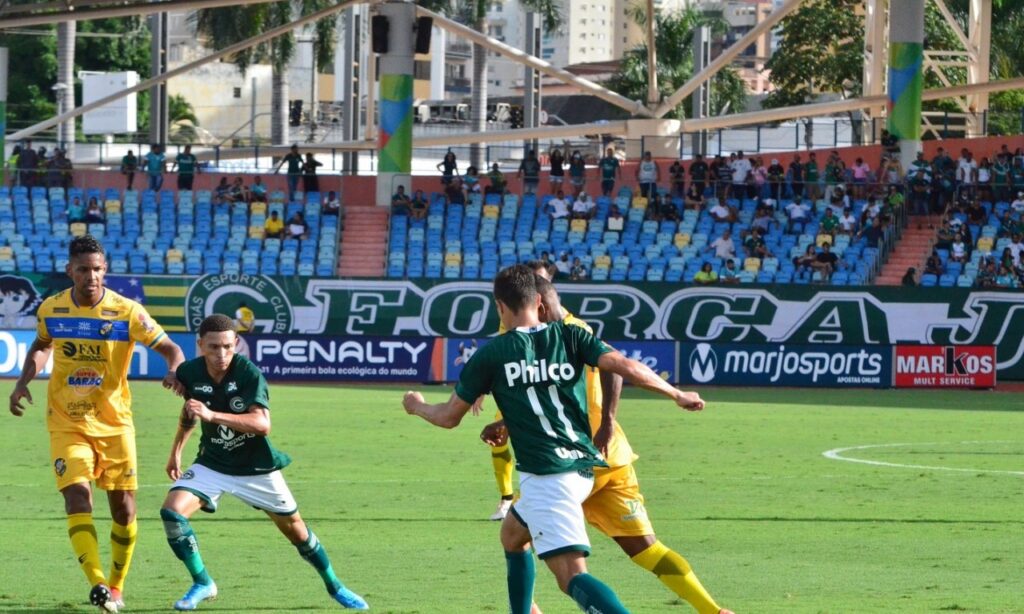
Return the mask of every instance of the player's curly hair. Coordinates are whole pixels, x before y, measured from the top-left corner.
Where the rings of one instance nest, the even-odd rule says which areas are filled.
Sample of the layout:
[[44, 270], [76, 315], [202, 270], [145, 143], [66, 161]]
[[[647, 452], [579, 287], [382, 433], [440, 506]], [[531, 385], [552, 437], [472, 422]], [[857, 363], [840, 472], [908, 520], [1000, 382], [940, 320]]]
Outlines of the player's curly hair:
[[526, 266], [538, 274], [545, 273], [544, 277], [549, 280], [554, 278], [557, 271], [556, 267], [552, 264], [539, 259], [527, 261]]
[[208, 333], [215, 333], [235, 330], [235, 324], [233, 320], [227, 316], [222, 314], [214, 314], [205, 318], [201, 323], [199, 329], [199, 336], [201, 337]]
[[94, 237], [88, 234], [73, 239], [70, 243], [69, 248], [69, 259], [75, 258], [76, 256], [90, 254], [96, 254], [105, 255], [105, 251], [101, 243]]
[[505, 268], [499, 272], [494, 281], [494, 297], [514, 312], [519, 312], [528, 304], [535, 301], [538, 296], [536, 282], [537, 275], [528, 265], [519, 264]]

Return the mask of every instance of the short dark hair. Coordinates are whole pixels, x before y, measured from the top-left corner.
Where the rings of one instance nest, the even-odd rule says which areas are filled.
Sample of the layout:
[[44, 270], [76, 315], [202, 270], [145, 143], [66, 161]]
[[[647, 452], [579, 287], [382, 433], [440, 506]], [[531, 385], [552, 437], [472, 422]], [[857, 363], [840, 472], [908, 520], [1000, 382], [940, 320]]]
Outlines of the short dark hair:
[[554, 277], [554, 275], [557, 270], [553, 264], [550, 264], [540, 259], [534, 259], [529, 261], [524, 265], [532, 271], [537, 272], [543, 270], [547, 272], [550, 276]]
[[535, 275], [536, 292], [542, 297], [549, 295], [549, 294], [557, 292], [553, 283], [539, 275]]
[[501, 302], [514, 312], [518, 313], [529, 303], [536, 300], [538, 293], [536, 280], [537, 276], [529, 266], [520, 264], [507, 267], [499, 272], [494, 281], [494, 293], [495, 299]]
[[230, 331], [234, 331], [235, 327], [234, 321], [226, 315], [220, 314], [214, 314], [205, 318], [201, 323], [199, 329], [199, 336], [202, 337], [208, 333], [216, 333]]
[[70, 243], [69, 248], [69, 259], [72, 259], [79, 255], [94, 254], [105, 255], [105, 251], [101, 243], [95, 237], [87, 234], [73, 239]]

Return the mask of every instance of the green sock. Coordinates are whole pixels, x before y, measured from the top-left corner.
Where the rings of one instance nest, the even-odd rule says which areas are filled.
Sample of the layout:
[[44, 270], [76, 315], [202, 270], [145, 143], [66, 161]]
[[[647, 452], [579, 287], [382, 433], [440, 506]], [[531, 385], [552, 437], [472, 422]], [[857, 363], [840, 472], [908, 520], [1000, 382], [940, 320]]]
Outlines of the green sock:
[[584, 612], [600, 614], [629, 614], [628, 610], [622, 604], [611, 588], [606, 585], [596, 578], [585, 573], [574, 576], [568, 586], [569, 594]]
[[531, 550], [520, 552], [505, 552], [507, 568], [507, 584], [511, 614], [529, 614], [532, 608], [535, 577], [535, 563]]
[[327, 554], [325, 550], [313, 532], [307, 525], [308, 536], [306, 541], [301, 544], [295, 545], [301, 557], [311, 564], [316, 570], [324, 582], [329, 593], [333, 594], [339, 590], [343, 585], [336, 575], [332, 567]]
[[198, 584], [208, 585], [213, 583], [212, 579], [206, 571], [201, 557], [199, 553], [198, 544], [195, 535], [187, 518], [169, 509], [161, 509], [160, 513], [169, 545], [176, 556], [183, 561], [194, 582]]

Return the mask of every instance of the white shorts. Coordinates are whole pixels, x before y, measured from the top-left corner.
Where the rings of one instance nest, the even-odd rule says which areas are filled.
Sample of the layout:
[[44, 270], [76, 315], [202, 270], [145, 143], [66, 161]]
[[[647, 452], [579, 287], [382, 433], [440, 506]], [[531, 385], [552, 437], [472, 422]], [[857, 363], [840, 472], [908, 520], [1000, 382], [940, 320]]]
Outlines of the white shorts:
[[572, 551], [579, 551], [589, 556], [590, 547], [582, 505], [591, 492], [594, 480], [591, 471], [585, 475], [575, 471], [549, 475], [539, 475], [520, 472], [520, 499], [513, 504], [512, 513], [530, 532], [534, 548], [541, 559]]
[[202, 502], [202, 510], [208, 512], [215, 512], [220, 498], [225, 493], [232, 495], [254, 508], [284, 516], [289, 516], [297, 511], [297, 504], [280, 471], [256, 475], [230, 475], [219, 472], [199, 464], [193, 464], [172, 486], [170, 490], [184, 490], [197, 496]]

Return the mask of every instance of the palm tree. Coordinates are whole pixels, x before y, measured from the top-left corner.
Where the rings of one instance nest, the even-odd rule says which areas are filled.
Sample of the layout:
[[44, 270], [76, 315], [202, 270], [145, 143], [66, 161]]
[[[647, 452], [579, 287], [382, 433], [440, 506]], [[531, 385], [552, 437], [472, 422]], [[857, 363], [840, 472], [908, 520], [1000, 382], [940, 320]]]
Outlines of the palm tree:
[[[330, 0], [287, 0], [282, 2], [198, 10], [194, 16], [197, 32], [213, 49], [221, 49], [255, 36], [270, 29], [288, 24], [293, 21], [295, 16], [305, 16], [333, 5]], [[271, 140], [274, 145], [283, 145], [288, 143], [288, 92], [286, 69], [295, 53], [295, 38], [293, 33], [288, 33], [272, 40], [240, 52], [233, 57], [234, 64], [244, 73], [251, 64], [259, 62], [270, 62], [272, 69], [272, 119]], [[329, 17], [317, 21], [314, 27], [315, 60], [319, 69], [327, 66], [333, 58], [335, 39], [335, 17]]]
[[[471, 127], [474, 133], [482, 133], [486, 131], [487, 105], [488, 96], [487, 73], [488, 64], [487, 51], [483, 46], [473, 44], [473, 88], [471, 104]], [[491, 2], [484, 0], [465, 0], [454, 2], [443, 0], [423, 0], [417, 3], [426, 8], [448, 14], [465, 23], [480, 33], [487, 34], [487, 10]], [[544, 30], [549, 33], [554, 32], [560, 27], [562, 20], [558, 0], [518, 0], [519, 4], [527, 11], [537, 12], [541, 18]], [[485, 165], [484, 155], [485, 149], [479, 142], [471, 145], [470, 164], [483, 169]]]

